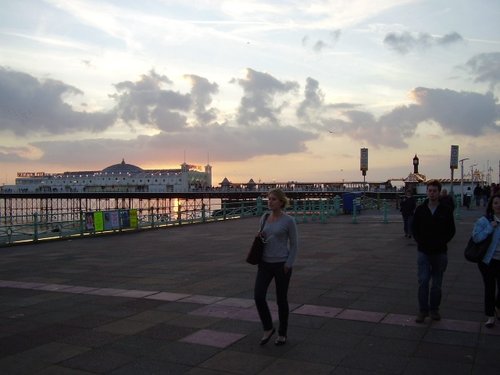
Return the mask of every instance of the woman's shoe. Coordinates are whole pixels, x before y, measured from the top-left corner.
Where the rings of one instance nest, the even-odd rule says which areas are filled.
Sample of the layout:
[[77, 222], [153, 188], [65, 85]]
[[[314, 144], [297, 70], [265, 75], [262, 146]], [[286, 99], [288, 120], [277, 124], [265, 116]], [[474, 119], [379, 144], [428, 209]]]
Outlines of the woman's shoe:
[[268, 335], [265, 336], [261, 339], [260, 344], [261, 345], [265, 345], [271, 338], [276, 331], [274, 328], [273, 328]]
[[487, 317], [487, 321], [485, 323], [485, 327], [490, 328], [492, 328], [495, 324], [495, 317], [493, 316], [491, 317]]
[[499, 319], [500, 321], [500, 309], [499, 307], [495, 307], [495, 311], [497, 319]]
[[277, 346], [281, 346], [286, 344], [287, 337], [285, 336], [278, 336], [275, 341], [275, 345]]

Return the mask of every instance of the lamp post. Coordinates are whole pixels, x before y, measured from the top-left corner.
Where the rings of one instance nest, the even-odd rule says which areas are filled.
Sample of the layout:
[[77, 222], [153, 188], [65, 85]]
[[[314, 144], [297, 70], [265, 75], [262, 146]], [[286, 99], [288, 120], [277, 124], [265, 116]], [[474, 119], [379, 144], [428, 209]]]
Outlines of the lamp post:
[[451, 148], [450, 164], [451, 176], [451, 182], [450, 180], [451, 186], [450, 191], [452, 196], [453, 196], [453, 192], [454, 174], [454, 169], [457, 169], [458, 165], [458, 161], [459, 147], [458, 145], [452, 145]]
[[471, 193], [474, 189], [474, 167], [478, 165], [477, 164], [473, 164], [470, 166], [471, 170]]
[[366, 188], [366, 173], [368, 169], [368, 148], [361, 148], [360, 151], [360, 170], [362, 171], [363, 179], [363, 195], [365, 194]]
[[461, 192], [460, 196], [461, 198], [460, 205], [463, 205], [463, 185], [464, 167], [464, 161], [469, 160], [469, 158], [465, 158], [460, 160], [459, 161], [461, 165]]

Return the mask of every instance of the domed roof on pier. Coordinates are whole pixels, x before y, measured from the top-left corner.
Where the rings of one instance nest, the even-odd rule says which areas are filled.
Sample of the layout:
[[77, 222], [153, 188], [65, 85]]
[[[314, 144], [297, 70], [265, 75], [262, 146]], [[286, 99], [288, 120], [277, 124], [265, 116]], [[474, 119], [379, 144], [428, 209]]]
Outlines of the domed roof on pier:
[[117, 164], [112, 165], [102, 170], [102, 173], [130, 173], [132, 174], [139, 173], [143, 172], [143, 169], [137, 166], [130, 164], [125, 163], [124, 159], [122, 159], [122, 162]]

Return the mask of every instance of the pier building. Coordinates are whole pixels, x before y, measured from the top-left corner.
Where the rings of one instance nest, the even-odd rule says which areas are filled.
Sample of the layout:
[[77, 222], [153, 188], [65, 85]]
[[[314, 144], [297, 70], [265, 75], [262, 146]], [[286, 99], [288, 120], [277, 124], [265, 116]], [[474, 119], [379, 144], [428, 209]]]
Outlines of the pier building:
[[148, 193], [183, 192], [193, 190], [204, 190], [212, 187], [212, 168], [209, 164], [203, 167], [184, 163], [178, 169], [143, 169], [135, 165], [126, 163], [123, 158], [121, 163], [115, 164], [98, 171], [78, 171], [58, 173], [34, 172], [18, 172], [14, 185], [5, 185], [0, 187], [1, 193], [78, 193], [141, 192]]

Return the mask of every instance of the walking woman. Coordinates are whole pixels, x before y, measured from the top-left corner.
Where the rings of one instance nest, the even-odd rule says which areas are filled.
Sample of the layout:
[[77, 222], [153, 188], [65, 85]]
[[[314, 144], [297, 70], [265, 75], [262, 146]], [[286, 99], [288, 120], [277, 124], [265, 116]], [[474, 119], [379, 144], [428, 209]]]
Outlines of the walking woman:
[[485, 239], [489, 234], [493, 232], [492, 241], [482, 261], [478, 263], [478, 267], [481, 273], [484, 284], [484, 309], [486, 317], [485, 326], [489, 328], [493, 327], [495, 323], [495, 314], [500, 319], [500, 229], [500, 194], [496, 194], [489, 199], [486, 210], [486, 215], [478, 219], [474, 226], [472, 235], [475, 242], [479, 242]]
[[254, 299], [264, 331], [260, 345], [266, 344], [276, 332], [266, 298], [268, 288], [272, 280], [275, 280], [279, 320], [278, 335], [275, 341], [275, 345], [284, 345], [287, 339], [288, 317], [289, 317], [288, 290], [293, 265], [296, 257], [298, 245], [298, 238], [295, 220], [283, 211], [289, 202], [286, 196], [279, 188], [268, 192], [268, 207], [271, 212], [266, 221], [262, 233], [265, 240], [265, 246], [262, 260], [259, 264], [254, 289]]

